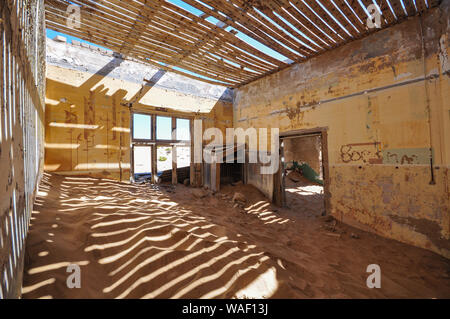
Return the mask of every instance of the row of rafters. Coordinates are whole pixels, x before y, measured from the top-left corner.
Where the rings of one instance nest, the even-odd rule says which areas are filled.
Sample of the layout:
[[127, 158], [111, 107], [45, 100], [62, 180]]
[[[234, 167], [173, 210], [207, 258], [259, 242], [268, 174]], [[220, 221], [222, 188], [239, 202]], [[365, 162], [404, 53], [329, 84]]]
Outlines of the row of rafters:
[[[47, 27], [108, 48], [114, 51], [156, 66], [160, 68], [211, 83], [235, 87], [277, 71], [294, 62], [301, 62], [311, 57], [378, 30], [367, 26], [368, 8], [371, 4], [375, 4], [381, 14], [381, 28], [385, 28], [406, 18], [420, 13], [438, 4], [439, 0], [224, 0], [183, 0], [184, 3], [196, 9], [195, 14], [182, 8], [167, 0], [45, 0]], [[80, 28], [69, 27], [67, 21], [69, 4], [79, 6], [81, 15]], [[281, 61], [259, 46], [254, 47], [245, 41], [245, 35], [287, 58]], [[206, 19], [210, 16], [219, 21], [216, 25]]]

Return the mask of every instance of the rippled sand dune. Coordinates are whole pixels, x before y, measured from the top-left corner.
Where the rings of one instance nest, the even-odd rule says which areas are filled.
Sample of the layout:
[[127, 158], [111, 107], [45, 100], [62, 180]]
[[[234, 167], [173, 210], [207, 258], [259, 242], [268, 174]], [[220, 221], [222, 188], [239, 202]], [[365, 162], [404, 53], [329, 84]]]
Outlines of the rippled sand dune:
[[[275, 208], [255, 189], [249, 185], [225, 186], [219, 194], [199, 198], [192, 196], [192, 188], [182, 185], [138, 186], [87, 177], [65, 177], [46, 173], [35, 204], [27, 242], [23, 292], [23, 298], [262, 298], [319, 298], [450, 297], [449, 261], [431, 252], [386, 239], [337, 223], [331, 236], [324, 218], [303, 216], [298, 212]], [[382, 273], [382, 289], [369, 289], [366, 285], [366, 266], [374, 263], [380, 265]], [[66, 284], [68, 264], [79, 264], [81, 271], [81, 288], [69, 289]], [[229, 199], [235, 191], [243, 192], [248, 200], [245, 208], [234, 207]], [[358, 235], [358, 239], [352, 238], [351, 233]]]

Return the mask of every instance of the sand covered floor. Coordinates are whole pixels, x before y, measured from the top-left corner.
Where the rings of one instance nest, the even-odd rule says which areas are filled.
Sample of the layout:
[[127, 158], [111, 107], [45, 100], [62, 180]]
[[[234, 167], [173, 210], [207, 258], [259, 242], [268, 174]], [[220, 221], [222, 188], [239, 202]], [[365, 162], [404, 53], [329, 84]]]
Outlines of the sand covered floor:
[[324, 196], [324, 191], [323, 186], [308, 180], [300, 175], [296, 175], [295, 181], [288, 177], [285, 178], [285, 187], [286, 203], [288, 208], [295, 211], [300, 216], [306, 217], [321, 216], [325, 213]]
[[[366, 298], [403, 297], [450, 298], [450, 261], [434, 253], [354, 229], [322, 217], [299, 215], [293, 210], [276, 209], [255, 189], [249, 185], [225, 186], [219, 194], [194, 197], [191, 188], [183, 185], [171, 186], [132, 185], [86, 177], [64, 177], [45, 173], [35, 205], [26, 246], [23, 293], [24, 298], [244, 298], [262, 297], [283, 298]], [[369, 289], [366, 285], [366, 269], [369, 264], [378, 264], [381, 268], [381, 289]], [[68, 264], [80, 264], [81, 274], [81, 288], [69, 289], [66, 285]], [[245, 208], [234, 207], [230, 199], [236, 190], [244, 193], [247, 199]]]

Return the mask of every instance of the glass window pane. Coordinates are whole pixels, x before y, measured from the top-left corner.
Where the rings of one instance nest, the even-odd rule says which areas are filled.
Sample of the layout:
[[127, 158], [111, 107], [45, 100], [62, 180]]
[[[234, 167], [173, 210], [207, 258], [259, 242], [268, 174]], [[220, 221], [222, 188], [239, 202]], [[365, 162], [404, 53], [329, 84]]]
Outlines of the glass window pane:
[[181, 119], [177, 118], [176, 123], [176, 139], [179, 140], [190, 140], [190, 121], [187, 119]]
[[151, 117], [150, 115], [140, 114], [133, 114], [133, 138], [136, 139], [151, 139]]
[[151, 173], [151, 147], [149, 146], [136, 146], [133, 148], [134, 154], [134, 173], [137, 174], [147, 174]]
[[190, 166], [190, 148], [189, 146], [185, 147], [177, 146], [176, 150], [177, 160], [177, 168], [187, 167]]
[[157, 147], [157, 169], [158, 173], [160, 173], [167, 170], [171, 170], [172, 168], [172, 148], [169, 146], [160, 146], [162, 147]]
[[156, 138], [160, 140], [170, 140], [172, 139], [171, 134], [172, 127], [171, 122], [172, 121], [171, 117], [169, 117], [157, 116], [156, 121]]

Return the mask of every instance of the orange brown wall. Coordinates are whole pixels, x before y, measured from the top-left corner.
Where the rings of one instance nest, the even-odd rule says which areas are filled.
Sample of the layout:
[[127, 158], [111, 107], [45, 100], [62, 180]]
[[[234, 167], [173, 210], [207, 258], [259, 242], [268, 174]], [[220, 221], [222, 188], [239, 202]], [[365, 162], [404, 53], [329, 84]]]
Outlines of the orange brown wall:
[[[440, 7], [432, 10], [421, 18], [416, 17], [397, 25], [346, 45], [239, 88], [235, 94], [234, 111], [234, 127], [279, 127], [281, 132], [326, 127], [328, 139], [329, 183], [330, 213], [339, 220], [376, 233], [437, 252], [450, 258], [449, 177], [450, 151], [449, 36], [449, 1], [443, 1]], [[431, 151], [433, 162], [432, 168], [430, 161]]]
[[84, 75], [75, 71], [52, 66], [48, 66], [47, 75], [47, 84], [45, 122], [46, 126], [45, 135], [45, 170], [58, 172], [71, 175], [77, 174], [83, 174], [126, 181], [129, 180], [130, 158], [129, 150], [130, 138], [129, 128], [130, 124], [130, 112], [128, 107], [121, 105], [123, 94], [120, 90], [111, 95], [104, 94], [101, 89], [93, 90], [88, 86], [70, 84], [70, 79]]

